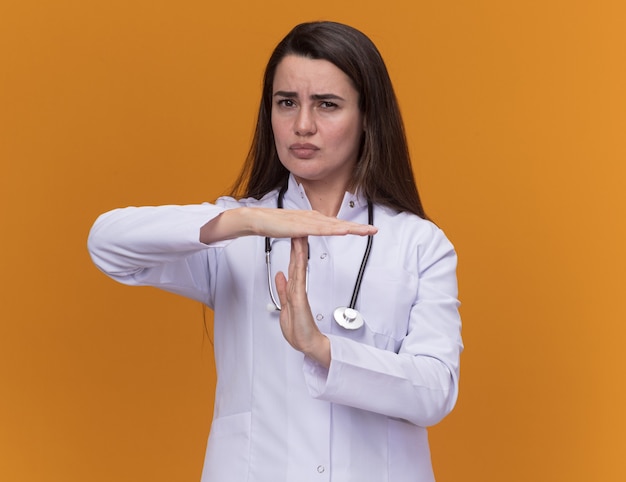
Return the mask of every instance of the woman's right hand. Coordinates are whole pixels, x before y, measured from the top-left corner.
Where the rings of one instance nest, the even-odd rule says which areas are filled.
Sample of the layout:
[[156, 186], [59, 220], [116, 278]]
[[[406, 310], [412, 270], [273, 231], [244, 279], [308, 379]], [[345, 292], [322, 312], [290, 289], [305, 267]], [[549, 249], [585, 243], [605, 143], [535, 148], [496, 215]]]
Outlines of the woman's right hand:
[[200, 241], [206, 244], [249, 235], [256, 235], [277, 238], [297, 238], [311, 236], [359, 235], [363, 236], [372, 235], [377, 232], [377, 228], [370, 225], [341, 220], [334, 217], [330, 217], [313, 210], [293, 210], [273, 208], [259, 208], [243, 207], [227, 210], [203, 226], [200, 231]]

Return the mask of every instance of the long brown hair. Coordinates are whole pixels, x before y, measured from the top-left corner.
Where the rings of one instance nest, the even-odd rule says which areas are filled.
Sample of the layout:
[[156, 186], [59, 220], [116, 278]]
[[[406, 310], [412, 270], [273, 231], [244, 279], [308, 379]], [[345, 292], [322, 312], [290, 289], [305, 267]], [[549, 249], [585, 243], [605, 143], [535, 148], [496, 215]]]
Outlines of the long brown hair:
[[402, 119], [391, 81], [382, 57], [370, 39], [358, 30], [343, 24], [327, 21], [304, 23], [297, 26], [277, 45], [268, 62], [264, 76], [262, 94], [256, 127], [252, 144], [242, 170], [231, 191], [231, 196], [260, 198], [269, 192], [284, 185], [290, 172], [280, 163], [276, 150], [271, 124], [272, 94], [274, 77], [278, 65], [286, 55], [294, 55], [329, 61], [345, 73], [352, 81], [359, 95], [360, 108], [365, 120], [363, 140], [352, 183], [353, 187], [372, 202], [388, 206], [398, 211], [407, 211], [426, 219], [414, 178]]

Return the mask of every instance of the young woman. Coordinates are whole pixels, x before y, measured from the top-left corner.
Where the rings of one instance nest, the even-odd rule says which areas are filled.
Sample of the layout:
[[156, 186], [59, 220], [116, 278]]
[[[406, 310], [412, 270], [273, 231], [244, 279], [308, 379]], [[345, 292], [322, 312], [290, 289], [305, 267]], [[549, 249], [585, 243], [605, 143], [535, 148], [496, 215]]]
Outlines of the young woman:
[[458, 310], [455, 251], [445, 236], [424, 214], [412, 173], [401, 117], [387, 71], [378, 50], [366, 36], [351, 27], [327, 21], [297, 25], [278, 45], [267, 64], [256, 131], [250, 153], [231, 196], [218, 199], [214, 204], [116, 209], [99, 217], [89, 236], [89, 249], [96, 265], [115, 280], [131, 285], [152, 285], [201, 301], [214, 310], [215, 359], [218, 376], [215, 406], [202, 480], [214, 482], [361, 481], [433, 482], [426, 427], [436, 423], [452, 410], [458, 394], [459, 359], [462, 348]]

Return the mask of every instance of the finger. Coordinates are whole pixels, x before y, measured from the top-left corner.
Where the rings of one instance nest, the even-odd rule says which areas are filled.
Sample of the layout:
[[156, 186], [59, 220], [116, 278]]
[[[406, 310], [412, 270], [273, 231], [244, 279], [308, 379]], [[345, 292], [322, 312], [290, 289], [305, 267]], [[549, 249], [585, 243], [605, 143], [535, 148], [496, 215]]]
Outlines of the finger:
[[376, 234], [378, 230], [375, 226], [371, 225], [357, 223], [344, 221], [338, 221], [338, 222], [319, 225], [314, 228], [316, 230], [315, 235], [326, 236], [339, 236], [352, 235], [367, 236]]
[[302, 299], [302, 297], [306, 298], [306, 276], [308, 265], [308, 238], [304, 237], [302, 238], [292, 238], [291, 243], [291, 248], [289, 268], [289, 279], [288, 281], [289, 293], [296, 295]]
[[307, 225], [306, 228], [314, 231], [309, 234], [322, 235], [346, 235], [350, 234], [357, 235], [374, 235], [378, 230], [376, 226], [349, 221], [341, 220], [337, 218], [325, 216], [315, 211], [309, 211], [310, 215], [308, 218], [298, 217]]
[[278, 272], [275, 277], [275, 282], [278, 296], [281, 307], [284, 309], [288, 306], [287, 295], [287, 280], [283, 272]]
[[284, 309], [290, 305], [294, 299], [303, 298], [306, 300], [306, 274], [308, 262], [308, 238], [292, 238], [291, 243], [290, 260], [288, 268], [288, 280], [283, 272], [278, 272], [275, 277], [275, 281], [279, 298], [281, 305]]
[[296, 270], [296, 275], [300, 274], [306, 271], [306, 269], [308, 262], [308, 237], [296, 237], [291, 239], [291, 253], [290, 263]]
[[377, 233], [377, 228], [371, 225], [342, 220], [324, 215], [316, 211], [308, 210], [285, 210], [269, 208], [257, 208], [252, 211], [257, 217], [254, 222], [256, 234], [273, 237], [286, 237], [291, 238], [312, 235], [320, 236], [333, 235], [372, 235]]

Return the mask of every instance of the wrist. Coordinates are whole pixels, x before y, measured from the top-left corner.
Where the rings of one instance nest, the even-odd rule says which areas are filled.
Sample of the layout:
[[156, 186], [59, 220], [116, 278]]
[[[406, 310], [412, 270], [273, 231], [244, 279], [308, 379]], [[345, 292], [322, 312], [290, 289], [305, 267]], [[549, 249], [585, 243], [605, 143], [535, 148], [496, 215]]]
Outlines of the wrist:
[[227, 209], [201, 227], [200, 232], [200, 241], [206, 244], [240, 237], [248, 235], [255, 234], [251, 220], [250, 212], [252, 208], [244, 207], [241, 208]]
[[320, 332], [319, 336], [313, 344], [305, 350], [302, 351], [306, 356], [314, 360], [318, 363], [326, 368], [330, 368], [331, 358], [331, 349], [330, 342], [329, 338], [324, 335]]

